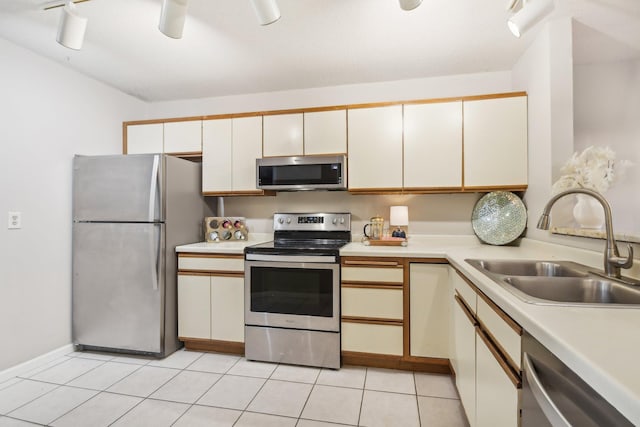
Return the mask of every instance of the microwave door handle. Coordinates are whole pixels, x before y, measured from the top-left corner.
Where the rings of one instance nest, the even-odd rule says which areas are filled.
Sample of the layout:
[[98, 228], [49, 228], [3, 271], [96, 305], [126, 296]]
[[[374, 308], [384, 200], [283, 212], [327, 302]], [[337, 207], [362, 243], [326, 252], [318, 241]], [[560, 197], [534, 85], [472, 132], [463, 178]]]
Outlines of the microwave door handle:
[[544, 414], [553, 427], [571, 427], [571, 425], [553, 401], [545, 389], [531, 361], [530, 357], [527, 353], [523, 353], [523, 369], [531, 390], [533, 396]]
[[156, 197], [158, 182], [159, 159], [160, 155], [153, 155], [153, 162], [150, 180], [149, 191], [148, 219], [149, 222], [154, 222], [156, 218], [155, 217], [155, 213]]

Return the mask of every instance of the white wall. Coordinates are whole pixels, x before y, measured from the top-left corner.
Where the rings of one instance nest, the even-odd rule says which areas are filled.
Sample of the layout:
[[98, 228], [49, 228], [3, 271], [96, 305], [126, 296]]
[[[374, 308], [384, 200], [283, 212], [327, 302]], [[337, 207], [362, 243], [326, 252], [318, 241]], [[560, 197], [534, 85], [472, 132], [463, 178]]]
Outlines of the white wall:
[[640, 197], [628, 197], [637, 194], [640, 182], [640, 60], [613, 61], [574, 65], [574, 95], [575, 104], [574, 145], [576, 151], [580, 151], [591, 145], [600, 146], [610, 146], [615, 152], [618, 160], [626, 159], [632, 161], [634, 165], [605, 194], [612, 207], [615, 231], [640, 237]]
[[[551, 196], [551, 185], [559, 175], [559, 169], [574, 152], [574, 110], [572, 40], [572, 21], [568, 17], [547, 22], [534, 42], [513, 68], [513, 79], [514, 89], [527, 91], [529, 99], [529, 184], [525, 199], [529, 215], [526, 237], [542, 240], [574, 247], [603, 251], [606, 243], [602, 240], [558, 235], [542, 230], [536, 229], [536, 223], [546, 203]], [[552, 223], [565, 224], [572, 222], [571, 211], [574, 202], [569, 196], [557, 202], [552, 211]], [[630, 142], [627, 148], [637, 150], [637, 143]], [[621, 210], [620, 215], [628, 215], [634, 213]]]
[[[23, 49], [0, 38], [0, 93], [2, 97], [0, 104], [0, 142], [2, 146], [0, 161], [0, 333], [3, 349], [0, 353], [0, 371], [67, 344], [71, 343], [71, 162], [74, 154], [98, 154], [121, 153], [122, 141], [121, 123], [126, 119], [144, 114], [144, 103]], [[22, 230], [7, 230], [7, 211], [22, 211]]]
[[[375, 83], [263, 93], [184, 101], [167, 102], [150, 104], [148, 118], [184, 117], [228, 113], [273, 110], [335, 105], [448, 97], [508, 92], [512, 91], [510, 71]], [[378, 214], [389, 220], [389, 206], [398, 204], [409, 205], [410, 233], [431, 234], [473, 234], [470, 222], [472, 209], [480, 195], [474, 194], [394, 196], [374, 196], [352, 195], [345, 192], [298, 192], [294, 193], [280, 193], [273, 197], [225, 197], [225, 211], [227, 215], [246, 216], [249, 230], [255, 232], [272, 232], [272, 217], [274, 212], [343, 210], [353, 213], [353, 233], [360, 233], [363, 225], [371, 217]]]

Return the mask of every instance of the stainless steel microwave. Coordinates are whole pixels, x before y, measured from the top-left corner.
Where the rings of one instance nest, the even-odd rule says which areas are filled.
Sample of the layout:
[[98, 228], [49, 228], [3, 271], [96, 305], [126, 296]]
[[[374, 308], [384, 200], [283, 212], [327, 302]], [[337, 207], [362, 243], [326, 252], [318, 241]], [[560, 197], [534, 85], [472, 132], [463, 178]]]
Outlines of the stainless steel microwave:
[[347, 190], [346, 155], [336, 156], [297, 156], [264, 158], [256, 160], [256, 168], [257, 188], [267, 190], [293, 191], [308, 190]]

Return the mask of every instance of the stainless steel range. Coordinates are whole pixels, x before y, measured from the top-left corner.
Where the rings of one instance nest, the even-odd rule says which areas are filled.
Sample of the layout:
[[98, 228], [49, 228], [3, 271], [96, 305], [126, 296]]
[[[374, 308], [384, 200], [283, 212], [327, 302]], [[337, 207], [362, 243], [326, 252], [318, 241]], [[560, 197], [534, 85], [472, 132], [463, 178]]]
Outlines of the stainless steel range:
[[274, 241], [247, 247], [245, 251], [245, 355], [247, 359], [340, 369], [340, 248], [351, 241], [351, 215], [347, 213], [275, 213], [274, 218]]

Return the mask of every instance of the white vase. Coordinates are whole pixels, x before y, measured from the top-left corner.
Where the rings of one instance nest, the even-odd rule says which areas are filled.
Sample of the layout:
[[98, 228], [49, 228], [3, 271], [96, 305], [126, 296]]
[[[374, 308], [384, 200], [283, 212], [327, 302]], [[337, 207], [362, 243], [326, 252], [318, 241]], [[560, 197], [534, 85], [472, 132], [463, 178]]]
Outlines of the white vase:
[[594, 198], [590, 196], [582, 194], [576, 194], [577, 202], [573, 209], [573, 215], [575, 220], [581, 228], [600, 229], [604, 226], [604, 210], [601, 204]]

